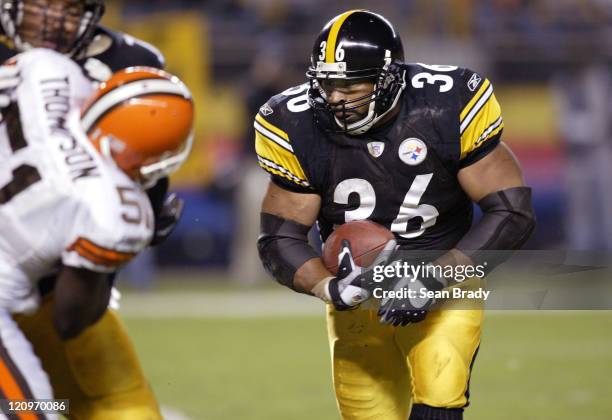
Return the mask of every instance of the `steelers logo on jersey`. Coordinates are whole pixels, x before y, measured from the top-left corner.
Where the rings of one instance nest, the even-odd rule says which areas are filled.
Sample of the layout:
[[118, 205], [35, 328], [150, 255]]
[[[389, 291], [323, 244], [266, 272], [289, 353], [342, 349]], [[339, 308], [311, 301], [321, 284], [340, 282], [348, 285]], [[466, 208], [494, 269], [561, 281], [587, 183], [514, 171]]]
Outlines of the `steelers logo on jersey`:
[[424, 142], [419, 139], [415, 138], [408, 138], [401, 143], [399, 147], [399, 158], [405, 163], [411, 166], [416, 166], [424, 161], [427, 155], [427, 148]]

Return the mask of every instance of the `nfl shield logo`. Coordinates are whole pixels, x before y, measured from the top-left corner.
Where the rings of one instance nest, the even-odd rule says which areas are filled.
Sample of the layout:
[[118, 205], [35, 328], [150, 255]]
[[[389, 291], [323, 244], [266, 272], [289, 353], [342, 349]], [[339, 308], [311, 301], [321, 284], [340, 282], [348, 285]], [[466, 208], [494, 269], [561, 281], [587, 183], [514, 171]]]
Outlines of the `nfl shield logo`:
[[367, 144], [367, 147], [370, 154], [375, 158], [377, 158], [381, 156], [384, 151], [385, 146], [385, 142], [379, 142], [375, 141], [377, 142], [371, 142]]

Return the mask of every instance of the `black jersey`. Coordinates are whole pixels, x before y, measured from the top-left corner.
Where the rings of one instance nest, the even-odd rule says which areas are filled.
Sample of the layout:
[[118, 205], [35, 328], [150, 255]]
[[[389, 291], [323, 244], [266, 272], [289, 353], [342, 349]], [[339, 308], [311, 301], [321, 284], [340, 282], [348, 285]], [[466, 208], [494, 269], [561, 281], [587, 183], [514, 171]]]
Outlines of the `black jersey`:
[[282, 187], [295, 192], [320, 195], [322, 201], [318, 222], [324, 241], [335, 226], [353, 220], [368, 219], [385, 226], [393, 232], [402, 248], [443, 250], [452, 248], [467, 231], [472, 224], [472, 204], [457, 180], [458, 171], [484, 157], [498, 145], [503, 126], [500, 108], [489, 81], [473, 71], [452, 66], [430, 66], [422, 64], [410, 64], [404, 66], [406, 87], [400, 100], [401, 109], [392, 122], [358, 136], [334, 134], [321, 130], [316, 124], [307, 100], [308, 84], [297, 86], [273, 97], [261, 107], [254, 123], [256, 131], [256, 150], [260, 166], [271, 174], [272, 180]]
[[[116, 71], [133, 66], [148, 66], [162, 69], [164, 65], [164, 58], [157, 49], [149, 44], [123, 33], [111, 30], [102, 26], [98, 26], [91, 41], [83, 53], [76, 58], [77, 63], [83, 68], [86, 75], [93, 80], [102, 81], [106, 80]], [[0, 62], [4, 62], [18, 53], [18, 52], [0, 43]]]

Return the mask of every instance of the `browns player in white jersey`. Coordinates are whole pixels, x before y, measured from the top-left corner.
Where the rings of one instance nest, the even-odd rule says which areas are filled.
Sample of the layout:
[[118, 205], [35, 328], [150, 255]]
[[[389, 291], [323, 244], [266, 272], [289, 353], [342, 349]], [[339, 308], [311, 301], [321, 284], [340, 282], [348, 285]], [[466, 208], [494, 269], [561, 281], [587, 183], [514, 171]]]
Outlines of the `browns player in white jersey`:
[[[4, 112], [4, 121], [0, 129], [0, 148], [3, 159], [0, 171], [0, 223], [3, 233], [0, 243], [0, 360], [7, 367], [0, 383], [0, 392], [5, 399], [51, 398], [53, 394], [47, 377], [31, 346], [11, 317], [15, 313], [27, 313], [38, 309], [39, 297], [36, 281], [43, 276], [58, 273], [52, 312], [55, 335], [50, 339], [68, 343], [101, 318], [107, 310], [110, 291], [108, 275], [129, 261], [149, 244], [153, 235], [153, 212], [144, 189], [180, 166], [189, 153], [192, 135], [193, 105], [189, 91], [176, 77], [152, 68], [132, 68], [117, 73], [95, 92], [78, 65], [66, 57], [50, 50], [32, 50], [17, 57], [16, 64], [22, 81], [13, 94], [13, 102]], [[83, 92], [88, 92], [92, 98], [86, 103]], [[148, 418], [155, 418], [160, 413], [152, 412]], [[133, 100], [146, 96], [147, 101]]]
[[[107, 418], [111, 415], [107, 410], [111, 401], [114, 408], [111, 416], [116, 419], [119, 413], [130, 418], [151, 418], [150, 413], [158, 413], [158, 404], [147, 383], [124, 326], [114, 311], [108, 310], [98, 322], [88, 328], [86, 333], [72, 340], [70, 346], [55, 337], [52, 321], [53, 292], [55, 277], [50, 275], [38, 283], [44, 298], [36, 313], [29, 316], [15, 315], [19, 326], [33, 346], [50, 378], [55, 393], [71, 400], [71, 418]], [[163, 69], [164, 57], [156, 48], [124, 33], [112, 30], [99, 24], [105, 8], [105, 0], [0, 0], [0, 62], [4, 63], [12, 57], [31, 48], [50, 48], [74, 59], [91, 81], [104, 82], [115, 72], [133, 66], [148, 66]], [[180, 218], [183, 202], [174, 194], [167, 194], [169, 184], [167, 178], [163, 178], [147, 191], [155, 217], [155, 232], [151, 245], [159, 244], [170, 234]], [[0, 66], [0, 108], [8, 101], [2, 90], [14, 86], [18, 79], [8, 66]], [[83, 368], [83, 364], [73, 362], [83, 358], [90, 360], [94, 369]]]

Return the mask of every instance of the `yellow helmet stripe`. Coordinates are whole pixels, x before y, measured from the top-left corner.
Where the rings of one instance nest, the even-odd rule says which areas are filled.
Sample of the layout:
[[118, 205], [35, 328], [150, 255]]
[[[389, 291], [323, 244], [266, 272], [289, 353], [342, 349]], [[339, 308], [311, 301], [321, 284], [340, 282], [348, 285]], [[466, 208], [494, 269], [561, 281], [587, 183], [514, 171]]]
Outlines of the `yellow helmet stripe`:
[[335, 63], [335, 57], [336, 45], [338, 34], [343, 24], [348, 17], [355, 12], [364, 11], [363, 9], [357, 9], [345, 12], [338, 16], [336, 20], [333, 24], [329, 32], [326, 44], [326, 63]]

